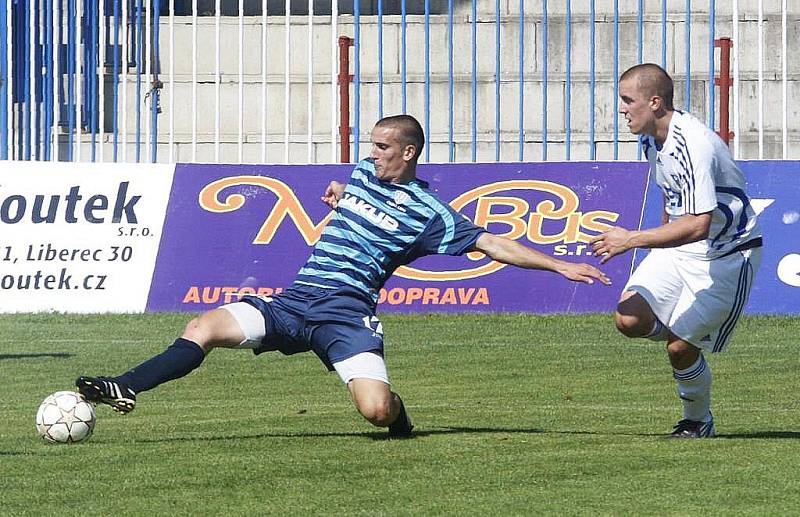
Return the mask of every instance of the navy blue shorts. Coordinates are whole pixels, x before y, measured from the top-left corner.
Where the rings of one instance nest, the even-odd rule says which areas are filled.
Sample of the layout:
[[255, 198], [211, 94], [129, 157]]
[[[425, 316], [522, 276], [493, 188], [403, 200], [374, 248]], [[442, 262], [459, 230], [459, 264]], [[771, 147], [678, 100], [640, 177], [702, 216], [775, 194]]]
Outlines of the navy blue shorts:
[[383, 357], [383, 333], [381, 324], [375, 313], [373, 301], [359, 291], [346, 287], [333, 290], [296, 284], [287, 290], [269, 298], [245, 296], [241, 301], [255, 307], [264, 316], [266, 333], [261, 346], [253, 350], [257, 354], [276, 350], [287, 355], [313, 350], [330, 371], [334, 370], [333, 364], [364, 352], [373, 352]]

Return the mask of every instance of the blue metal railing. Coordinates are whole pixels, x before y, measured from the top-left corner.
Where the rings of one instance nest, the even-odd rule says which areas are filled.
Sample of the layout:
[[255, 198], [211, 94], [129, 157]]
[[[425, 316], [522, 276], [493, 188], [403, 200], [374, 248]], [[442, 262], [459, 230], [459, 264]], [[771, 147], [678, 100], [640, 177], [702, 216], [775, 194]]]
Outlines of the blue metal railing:
[[[11, 76], [8, 66], [10, 64], [9, 53], [10, 50], [7, 43], [7, 34], [3, 33], [0, 38], [0, 159], [5, 160], [9, 159], [9, 129], [8, 121], [9, 117], [8, 108], [10, 104], [10, 95], [9, 80]], [[6, 2], [0, 2], [0, 27], [4, 28], [3, 32], [7, 26], [11, 15], [7, 11], [7, 6]]]
[[383, 118], [383, 72], [383, 2], [378, 2], [378, 117]]
[[359, 152], [360, 130], [360, 67], [360, 50], [361, 46], [360, 41], [360, 2], [356, 1], [354, 5], [354, 77], [355, 117], [353, 130], [354, 134], [354, 155], [357, 160], [360, 155]]
[[[157, 162], [157, 156], [158, 116], [160, 109], [160, 83], [157, 74], [160, 70], [160, 59], [158, 51], [154, 51], [152, 59], [153, 83], [150, 91], [151, 99], [150, 109], [151, 113], [151, 140], [150, 144], [151, 148], [151, 162]], [[153, 42], [160, 42], [160, 0], [153, 0]]]
[[[477, 80], [478, 76], [477, 67], [477, 0], [472, 0], [471, 7], [471, 104], [471, 112], [472, 120], [477, 120], [477, 111], [478, 107], [477, 100]], [[477, 124], [471, 124], [471, 159], [473, 162], [477, 161]]]
[[547, 161], [548, 127], [547, 121], [548, 105], [547, 84], [548, 86], [548, 51], [547, 47], [548, 35], [548, 17], [547, 0], [542, 0], [542, 36], [545, 43], [542, 47], [543, 60], [542, 61], [542, 152], [542, 160]]
[[684, 107], [687, 111], [691, 111], [691, 82], [689, 79], [691, 76], [691, 0], [686, 0], [685, 27], [685, 77], [687, 78], [685, 82]]
[[572, 61], [572, 12], [571, 7], [572, 1], [566, 2], [566, 32], [565, 59], [566, 63], [565, 76], [566, 85], [565, 90], [565, 111], [564, 115], [565, 121], [565, 159], [569, 161], [571, 158], [571, 119], [572, 71], [571, 67]]
[[[454, 69], [453, 62], [453, 0], [448, 0], [448, 18], [447, 22], [448, 54], [448, 147], [449, 161], [455, 161], [454, 133], [454, 77], [453, 73]], [[405, 86], [405, 79], [403, 82]]]
[[[12, 0], [10, 13], [6, 1], [0, 2], [0, 97], [0, 159], [76, 160], [77, 137], [85, 131], [89, 139], [89, 159], [96, 161], [99, 144], [98, 135], [103, 132], [100, 107], [101, 89], [105, 87], [105, 62], [101, 63], [103, 53], [113, 52], [113, 79], [111, 127], [113, 134], [113, 160], [118, 161], [119, 131], [119, 82], [121, 46], [119, 34], [121, 23], [129, 23], [133, 31], [131, 62], [137, 69], [137, 101], [141, 99], [142, 77], [148, 72], [142, 67], [145, 60], [143, 30], [145, 20], [143, 0], [135, 0], [135, 8], [128, 21], [121, 20], [120, 7], [122, 0]], [[158, 94], [156, 89], [151, 105], [150, 130], [152, 134], [150, 160], [156, 161]], [[152, 7], [153, 27], [153, 43], [158, 46], [160, 0], [149, 0]], [[137, 161], [141, 160], [141, 102], [137, 102], [136, 122]], [[101, 41], [101, 24], [106, 24], [106, 41]], [[105, 19], [100, 18], [100, 2], [104, 2]], [[157, 48], [151, 54], [157, 62], [159, 53]], [[11, 128], [10, 119], [17, 121]]]
[[595, 113], [596, 81], [596, 8], [595, 0], [591, 0], [590, 9], [590, 42], [589, 46], [590, 50], [590, 76], [589, 80], [590, 84], [589, 93], [589, 157], [591, 161], [596, 159]]
[[519, 155], [518, 160], [523, 162], [524, 158], [524, 90], [525, 82], [524, 78], [525, 66], [524, 54], [525, 16], [525, 5], [524, 0], [519, 0], [519, 50], [519, 65], [518, 84], [519, 98], [518, 103], [519, 107], [518, 118], [518, 124], [519, 132], [518, 137]]
[[[613, 7], [613, 78], [619, 77], [619, 4], [618, 0], [614, 0]], [[613, 158], [617, 161], [619, 154], [619, 117], [613, 115]], [[619, 94], [618, 82], [615, 80], [613, 84], [612, 106], [616, 107]]]
[[[120, 46], [121, 15], [119, 2], [114, 2], [113, 9], [114, 30], [113, 43], [113, 77], [116, 78], [120, 76], [120, 63], [121, 53], [119, 52]], [[114, 162], [119, 161], [119, 90], [116, 85], [113, 90], [112, 103], [113, 101], [112, 120], [113, 143], [112, 145]]]
[[406, 0], [401, 0], [401, 79], [402, 89], [401, 112], [403, 114], [407, 113], [407, 91], [406, 89], [407, 81], [407, 17]]
[[[621, 137], [617, 112], [618, 83], [597, 75], [608, 68], [597, 68], [597, 41], [606, 41], [608, 32], [597, 33], [598, 29], [612, 32], [611, 76], [617, 77], [626, 64], [621, 56], [621, 25], [632, 20], [631, 14], [621, 15], [619, 0], [613, 0], [613, 11], [598, 14], [595, 0], [589, 2], [588, 75], [575, 73], [574, 60], [584, 58], [582, 46], [575, 46], [573, 26], [586, 20], [586, 15], [574, 16], [572, 0], [553, 16], [546, 0], [541, 1], [541, 11], [534, 13], [524, 0], [508, 4], [495, 0], [492, 20], [490, 0], [480, 12], [478, 0], [472, 0], [465, 12], [452, 0], [435, 15], [428, 0], [400, 0], [398, 21], [391, 21], [399, 31], [399, 45], [386, 45], [387, 3], [376, 1], [376, 12], [362, 13], [361, 2], [353, 2], [353, 157], [361, 156], [360, 143], [368, 136], [361, 131], [363, 89], [377, 85], [377, 113], [380, 118], [388, 112], [423, 113], [425, 133], [431, 136], [431, 115], [447, 123], [446, 134], [437, 132], [439, 159], [476, 161], [492, 153], [497, 162], [515, 147], [517, 160], [531, 159], [529, 146], [541, 144], [541, 160], [548, 160], [555, 145], [563, 144], [567, 161], [577, 153], [597, 160], [598, 143], [609, 143], [614, 160], [620, 157], [621, 144], [636, 140], [627, 135]], [[97, 160], [107, 132], [114, 162], [125, 158], [119, 147], [131, 145], [134, 161], [159, 161], [158, 151], [161, 84], [159, 77], [162, 8], [174, 5], [171, 0], [0, 0], [0, 159]], [[661, 65], [667, 68], [669, 24], [683, 26], [684, 55], [674, 57], [673, 72], [682, 69], [684, 84], [683, 107], [692, 110], [692, 0], [686, 0], [683, 14], [673, 8], [673, 20], [668, 19], [667, 0], [660, 0], [660, 8], [652, 6], [646, 19], [646, 0], [637, 0], [635, 5], [636, 63], [644, 61], [645, 26], [661, 29]], [[709, 0], [707, 95], [706, 113], [709, 125], [715, 124], [715, 0]], [[576, 130], [573, 96], [577, 83], [588, 89], [588, 121]], [[424, 76], [419, 79], [408, 55], [420, 37], [416, 27], [424, 30]], [[377, 60], [377, 80], [362, 77], [362, 59]], [[540, 113], [530, 113], [531, 83], [542, 90]], [[130, 102], [124, 102], [119, 87], [127, 70], [132, 70]], [[596, 116], [610, 108], [614, 110], [611, 131], [601, 128]], [[437, 69], [432, 70], [432, 30], [438, 30], [435, 42], [447, 42], [446, 62], [443, 49], [435, 48]], [[563, 108], [563, 127], [550, 127], [548, 115]], [[364, 46], [365, 31], [377, 30], [377, 49]], [[423, 98], [410, 97], [412, 81], [423, 83]], [[431, 89], [447, 86], [447, 102], [438, 94], [434, 105]], [[555, 47], [550, 34], [560, 35], [564, 23], [564, 47]], [[507, 72], [509, 55], [517, 58], [518, 75]], [[121, 128], [120, 115], [127, 107], [132, 125]], [[383, 61], [399, 57], [399, 69], [387, 69]], [[399, 107], [396, 96], [386, 94], [389, 85], [399, 85]], [[516, 128], [509, 130], [514, 117], [503, 117], [504, 109], [516, 112]], [[482, 29], [489, 35], [494, 28], [494, 42], [480, 40]], [[540, 46], [526, 55], [526, 45], [535, 40]], [[490, 60], [494, 49], [494, 74], [481, 58]], [[494, 117], [479, 119], [493, 103]], [[385, 56], [386, 49], [398, 47], [398, 56]], [[424, 159], [430, 162], [433, 145], [427, 145]], [[563, 87], [563, 94], [550, 98], [557, 86]], [[517, 46], [516, 54], [502, 45]], [[516, 27], [515, 41], [508, 37]], [[104, 103], [105, 88], [111, 97]], [[583, 153], [583, 138], [589, 148]], [[466, 119], [470, 127], [459, 126]], [[121, 37], [127, 26], [128, 38]]]
[[500, 125], [501, 107], [501, 91], [500, 87], [501, 79], [501, 54], [500, 50], [501, 32], [501, 23], [500, 4], [501, 0], [496, 0], [495, 7], [495, 161], [500, 161], [500, 141], [501, 129]]
[[[425, 0], [424, 10], [425, 24], [424, 23], [425, 55], [425, 73], [424, 116], [424, 130], [426, 135], [430, 135], [430, 78], [431, 74], [430, 65], [430, 0]], [[430, 146], [425, 146], [426, 161], [430, 161]]]
[[141, 139], [142, 135], [141, 120], [141, 110], [140, 108], [142, 100], [142, 79], [144, 55], [143, 56], [144, 49], [142, 0], [136, 0], [134, 15], [134, 23], [131, 25], [135, 32], [135, 37], [132, 39], [137, 42], [135, 46], [136, 78], [136, 111], [135, 124], [136, 128], [135, 137], [135, 159], [137, 163], [141, 161]]
[[667, 51], [667, 0], [662, 0], [661, 9], [661, 67], [666, 69]]
[[708, 83], [709, 87], [708, 89], [709, 107], [707, 111], [708, 115], [708, 127], [715, 127], [715, 94], [716, 90], [715, 85], [715, 49], [714, 42], [716, 38], [715, 30], [716, 18], [716, 9], [715, 0], [709, 0], [709, 30], [710, 32], [709, 39], [712, 43], [708, 49], [708, 70], [709, 68]]

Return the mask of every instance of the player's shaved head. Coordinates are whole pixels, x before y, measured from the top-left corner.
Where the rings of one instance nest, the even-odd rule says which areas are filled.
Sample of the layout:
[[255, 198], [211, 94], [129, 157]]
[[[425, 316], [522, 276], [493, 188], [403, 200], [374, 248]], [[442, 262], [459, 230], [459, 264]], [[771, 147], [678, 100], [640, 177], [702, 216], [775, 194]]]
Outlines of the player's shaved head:
[[652, 63], [644, 63], [632, 67], [625, 71], [620, 77], [620, 81], [629, 79], [636, 80], [640, 91], [648, 97], [657, 96], [663, 100], [664, 108], [672, 110], [673, 106], [673, 95], [674, 87], [672, 79], [662, 67]]
[[416, 150], [414, 161], [415, 162], [421, 154], [425, 141], [424, 131], [418, 121], [413, 117], [409, 115], [396, 115], [383, 118], [376, 123], [375, 127], [391, 127], [400, 131], [401, 145], [413, 145]]

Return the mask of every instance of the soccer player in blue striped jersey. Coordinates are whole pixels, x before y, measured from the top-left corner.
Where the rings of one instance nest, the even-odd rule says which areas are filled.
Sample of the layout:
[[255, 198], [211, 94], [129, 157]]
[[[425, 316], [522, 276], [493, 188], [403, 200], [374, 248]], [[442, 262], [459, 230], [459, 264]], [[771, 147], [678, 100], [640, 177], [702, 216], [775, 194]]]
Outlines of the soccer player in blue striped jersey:
[[711, 409], [711, 371], [702, 352], [717, 353], [725, 350], [748, 297], [761, 257], [762, 238], [755, 212], [745, 191], [745, 179], [722, 139], [696, 118], [673, 107], [673, 81], [663, 69], [653, 63], [633, 66], [621, 75], [619, 83], [620, 109], [632, 133], [639, 135], [654, 179], [663, 192], [664, 214], [661, 227], [632, 232], [617, 226], [593, 239], [593, 251], [603, 262], [634, 247], [652, 249], [630, 278], [623, 292], [615, 314], [616, 327], [627, 337], [643, 337], [666, 343], [679, 398], [683, 405], [683, 416], [669, 436], [677, 438], [712, 438], [716, 432]]
[[382, 118], [372, 130], [372, 157], [357, 164], [347, 185], [331, 181], [321, 199], [336, 212], [290, 288], [274, 297], [249, 297], [207, 312], [189, 322], [180, 338], [163, 352], [117, 377], [79, 377], [75, 384], [89, 400], [105, 403], [124, 414], [134, 409], [137, 394], [184, 375], [197, 368], [213, 348], [247, 348], [258, 353], [277, 350], [285, 354], [313, 351], [329, 370], [336, 371], [349, 390], [357, 410], [374, 426], [388, 427], [390, 436], [408, 437], [413, 426], [400, 397], [391, 390], [384, 358], [383, 329], [375, 311], [379, 290], [396, 268], [422, 256], [436, 254], [460, 255], [472, 251], [480, 251], [497, 261], [525, 268], [554, 271], [572, 281], [611, 284], [606, 275], [592, 265], [567, 262], [550, 257], [504, 237], [493, 235], [461, 216], [428, 189], [428, 184], [416, 177], [416, 163], [424, 144], [424, 132], [415, 118], [405, 115]]

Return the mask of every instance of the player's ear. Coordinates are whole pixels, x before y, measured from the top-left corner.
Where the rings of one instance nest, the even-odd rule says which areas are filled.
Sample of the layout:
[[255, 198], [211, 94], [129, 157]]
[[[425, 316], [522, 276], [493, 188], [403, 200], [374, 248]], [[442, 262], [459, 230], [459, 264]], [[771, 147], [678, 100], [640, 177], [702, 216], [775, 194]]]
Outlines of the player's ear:
[[663, 106], [663, 100], [660, 96], [654, 95], [656, 96], [651, 96], [649, 102], [651, 110], [655, 112], [659, 111]]
[[403, 159], [406, 161], [412, 161], [416, 157], [417, 151], [416, 146], [412, 144], [407, 144], [403, 150]]

